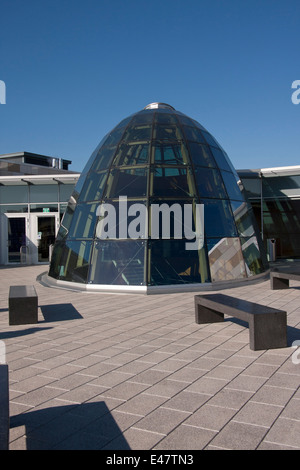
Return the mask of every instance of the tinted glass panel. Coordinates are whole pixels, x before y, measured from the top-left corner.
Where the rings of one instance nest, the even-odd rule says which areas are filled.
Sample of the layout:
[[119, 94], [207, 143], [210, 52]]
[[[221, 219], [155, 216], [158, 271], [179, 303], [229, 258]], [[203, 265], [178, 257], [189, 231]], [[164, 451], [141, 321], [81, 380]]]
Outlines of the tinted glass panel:
[[199, 128], [193, 127], [184, 126], [184, 132], [187, 140], [192, 141], [203, 143], [206, 143], [203, 137], [202, 132]]
[[90, 282], [98, 284], [131, 285], [144, 285], [144, 263], [146, 242], [130, 240], [122, 241], [99, 241], [95, 243], [91, 265], [90, 276]]
[[195, 192], [192, 178], [190, 172], [185, 168], [175, 168], [157, 167], [154, 169], [153, 182], [153, 195], [158, 196], [162, 196], [166, 197], [175, 196], [179, 197], [182, 196], [194, 196]]
[[252, 215], [253, 214], [251, 208], [249, 208], [246, 202], [242, 202], [232, 201], [231, 204], [232, 209], [236, 225], [240, 236], [245, 237], [249, 237], [253, 236], [254, 232], [253, 222]]
[[157, 140], [166, 141], [175, 141], [182, 140], [183, 138], [181, 131], [179, 127], [174, 125], [174, 126], [170, 125], [157, 123], [154, 127], [154, 131], [153, 138]]
[[116, 146], [112, 146], [114, 147], [102, 147], [99, 151], [96, 157], [92, 166], [91, 167], [91, 171], [97, 171], [109, 168], [110, 165], [113, 157], [116, 151]]
[[107, 176], [106, 172], [99, 173], [93, 172], [92, 171], [86, 179], [81, 192], [78, 199], [79, 202], [86, 201], [99, 201], [102, 196], [105, 183]]
[[122, 196], [133, 197], [144, 197], [147, 193], [147, 178], [148, 170], [145, 168], [133, 168], [129, 169], [115, 169], [111, 171], [108, 180], [105, 192], [105, 197], [110, 198]]
[[222, 238], [220, 239], [208, 239], [207, 242], [209, 262], [212, 281], [222, 281], [247, 277], [239, 238]]
[[264, 270], [264, 268], [260, 253], [258, 242], [256, 237], [252, 236], [251, 238], [241, 238], [242, 250], [245, 262], [247, 273], [249, 275], [256, 275], [262, 273]]
[[73, 216], [72, 221], [69, 232], [69, 237], [76, 238], [92, 238], [94, 234], [96, 217], [96, 211], [99, 204], [97, 203], [90, 203], [86, 204], [78, 204], [75, 211]]
[[231, 210], [229, 201], [225, 200], [206, 200], [204, 199], [200, 202], [204, 202], [204, 210], [205, 232], [207, 237], [235, 237], [237, 234], [235, 225]]
[[148, 163], [149, 157], [149, 143], [141, 143], [139, 144], [121, 144], [119, 147], [113, 163], [114, 166], [128, 166], [133, 165], [144, 164]]
[[0, 184], [0, 202], [1, 204], [10, 203], [27, 203], [28, 201], [28, 189], [27, 185], [21, 186], [1, 186]]
[[153, 159], [154, 163], [159, 164], [178, 165], [189, 164], [189, 160], [187, 150], [183, 143], [179, 144], [175, 143], [171, 144], [161, 144], [155, 143], [152, 148], [153, 154]]
[[212, 167], [216, 167], [216, 164], [211, 152], [211, 151], [208, 145], [205, 145], [191, 142], [189, 145], [190, 152], [191, 158], [195, 166]]
[[185, 284], [190, 283], [202, 283], [210, 281], [205, 252], [204, 247], [200, 250], [186, 250], [185, 244], [186, 240], [158, 240], [156, 241], [151, 241], [150, 247], [151, 252], [150, 256], [151, 262], [151, 275], [150, 284], [155, 285]]
[[174, 114], [162, 113], [156, 113], [155, 117], [155, 121], [158, 123], [173, 124], [173, 125], [178, 123], [176, 116]]
[[39, 202], [58, 202], [58, 185], [56, 184], [50, 185], [44, 184], [42, 185], [31, 185], [30, 188], [30, 202], [34, 202], [38, 203]]
[[49, 275], [57, 279], [82, 283], [87, 283], [87, 277], [90, 260], [91, 242], [87, 241], [68, 241], [65, 243], [61, 242], [57, 242], [52, 256]]
[[127, 142], [138, 142], [147, 141], [151, 139], [152, 127], [153, 126], [147, 125], [139, 125], [133, 126], [131, 125], [126, 131], [123, 140]]
[[196, 182], [198, 189], [199, 195], [200, 197], [219, 198], [227, 198], [227, 194], [222, 180], [219, 171], [214, 169], [206, 168], [196, 168], [195, 173]]
[[231, 173], [222, 170], [221, 174], [229, 197], [231, 199], [243, 201], [245, 199], [244, 198], [237, 183], [235, 176]]
[[112, 147], [116, 146], [119, 142], [124, 132], [124, 128], [117, 128], [111, 132], [107, 137], [103, 144], [103, 146], [108, 147]]
[[207, 131], [203, 131], [203, 135], [205, 139], [206, 142], [210, 145], [217, 147], [219, 147], [219, 145], [215, 138], [209, 133]]
[[231, 168], [227, 161], [225, 154], [220, 149], [213, 147], [211, 147], [211, 150], [218, 166], [219, 168], [224, 170], [231, 171]]

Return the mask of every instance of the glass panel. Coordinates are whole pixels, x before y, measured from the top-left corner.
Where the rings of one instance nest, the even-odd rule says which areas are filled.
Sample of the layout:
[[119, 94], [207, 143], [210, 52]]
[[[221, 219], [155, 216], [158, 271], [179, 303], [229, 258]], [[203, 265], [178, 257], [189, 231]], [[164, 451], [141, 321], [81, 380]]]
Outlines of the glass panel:
[[164, 141], [178, 141], [183, 140], [183, 137], [180, 129], [179, 126], [175, 125], [174, 126], [166, 124], [161, 124], [157, 123], [156, 125], [155, 123], [154, 130], [153, 139]]
[[59, 187], [59, 201], [62, 202], [68, 202], [69, 199], [74, 189], [75, 184], [60, 184]]
[[208, 239], [207, 242], [210, 270], [212, 281], [223, 281], [242, 278], [246, 278], [246, 271], [239, 238], [221, 238], [217, 239]]
[[154, 170], [153, 181], [153, 195], [158, 196], [168, 197], [172, 196], [175, 197], [188, 196], [193, 197], [195, 194], [195, 190], [192, 177], [190, 173], [187, 168], [156, 167]]
[[55, 249], [52, 256], [49, 275], [57, 279], [82, 283], [86, 283], [88, 273], [90, 258], [91, 246], [91, 242], [87, 241], [67, 241], [66, 243], [58, 242], [55, 245]]
[[64, 213], [59, 230], [57, 235], [57, 239], [60, 240], [64, 238], [68, 235], [71, 223], [72, 223], [72, 219], [76, 205], [72, 203], [69, 203]]
[[52, 185], [48, 184], [44, 184], [42, 185], [30, 185], [30, 191], [29, 189], [30, 198], [30, 202], [36, 203], [53, 202], [58, 202], [58, 184], [54, 184]]
[[157, 112], [155, 116], [155, 122], [160, 123], [170, 124], [173, 125], [177, 125], [178, 122], [176, 116], [173, 114]]
[[262, 261], [259, 247], [257, 239], [254, 235], [250, 238], [241, 238], [242, 250], [245, 262], [247, 272], [248, 276], [260, 274], [264, 271], [264, 266]]
[[38, 262], [45, 262], [49, 261], [49, 246], [54, 244], [55, 238], [55, 216], [39, 216], [38, 219], [37, 229], [38, 231]]
[[154, 114], [153, 110], [145, 110], [141, 111], [133, 117], [130, 127], [141, 124], [152, 124]]
[[241, 180], [248, 198], [260, 198], [261, 196], [261, 180], [258, 178], [247, 178], [241, 177]]
[[151, 138], [152, 130], [152, 126], [148, 125], [134, 125], [136, 126], [131, 125], [126, 131], [124, 137], [123, 136], [123, 141], [128, 142], [146, 142], [150, 140]]
[[50, 212], [58, 212], [58, 204], [51, 204], [45, 203], [43, 204], [30, 204], [30, 211], [31, 213], [38, 212], [45, 212], [43, 213]]
[[95, 284], [134, 285], [144, 285], [144, 264], [146, 241], [123, 240], [125, 241], [99, 241], [95, 243], [91, 264], [90, 277], [89, 282]]
[[192, 141], [203, 143], [206, 143], [201, 132], [199, 128], [194, 127], [190, 127], [184, 126], [184, 132], [187, 140]]
[[117, 148], [116, 146], [113, 146], [109, 147], [102, 147], [99, 151], [96, 157], [92, 166], [91, 167], [91, 171], [99, 171], [104, 169], [109, 168], [110, 165], [113, 157]]
[[203, 131], [203, 135], [205, 138], [206, 142], [210, 145], [214, 146], [215, 147], [219, 147], [219, 145], [215, 138], [208, 132], [207, 131]]
[[236, 225], [240, 236], [245, 237], [250, 237], [254, 235], [254, 231], [252, 215], [253, 214], [251, 209], [246, 202], [240, 202], [232, 201], [231, 206], [233, 213]]
[[150, 268], [151, 272], [150, 276], [150, 284], [155, 285], [188, 284], [186, 283], [204, 283], [210, 281], [206, 255], [203, 247], [201, 250], [186, 250], [186, 240], [163, 240], [151, 241], [149, 254], [150, 258]]
[[141, 143], [139, 144], [121, 144], [116, 155], [114, 159], [113, 166], [128, 166], [142, 164], [147, 164], [149, 159], [149, 143]]
[[225, 155], [220, 149], [213, 147], [211, 147], [211, 150], [218, 166], [219, 168], [224, 170], [231, 171], [231, 169], [230, 165], [229, 165]]
[[204, 204], [204, 212], [205, 232], [207, 237], [233, 237], [237, 236], [236, 228], [231, 210], [229, 200], [206, 200], [204, 199], [200, 201]]
[[222, 199], [227, 198], [227, 194], [222, 180], [219, 171], [215, 169], [205, 168], [196, 168], [195, 171], [196, 184], [197, 184], [199, 195], [201, 197], [218, 198]]
[[21, 255], [20, 250], [22, 246], [26, 245], [26, 232], [25, 217], [18, 217], [14, 218], [7, 218], [8, 228], [8, 263], [20, 263], [21, 259]]
[[0, 205], [0, 213], [27, 213], [28, 211], [28, 204], [24, 205], [12, 205], [8, 204], [10, 205]]
[[107, 172], [95, 173], [97, 172], [91, 172], [87, 177], [84, 184], [81, 192], [78, 199], [79, 202], [86, 201], [97, 201], [101, 200], [102, 195], [105, 183], [107, 176]]
[[236, 179], [234, 175], [231, 173], [224, 171], [221, 172], [223, 180], [223, 181], [225, 185], [229, 198], [235, 200], [244, 201], [244, 198], [239, 187]]
[[97, 203], [89, 203], [85, 204], [78, 204], [72, 218], [72, 222], [70, 227], [69, 236], [71, 238], [92, 238], [94, 234], [95, 225], [96, 221], [96, 211], [99, 204]]
[[135, 197], [141, 197], [146, 196], [147, 192], [147, 176], [148, 172], [146, 168], [134, 168], [130, 169], [115, 169], [111, 170], [106, 187], [105, 192], [105, 198], [112, 198], [120, 196]]
[[10, 186], [1, 186], [0, 184], [0, 202], [1, 204], [10, 203], [27, 203], [28, 201], [28, 187], [27, 185], [21, 186], [14, 185]]
[[157, 164], [180, 165], [189, 165], [189, 159], [187, 149], [183, 143], [173, 144], [154, 143], [152, 148], [153, 156], [152, 161]]
[[113, 147], [117, 146], [117, 145], [121, 139], [122, 136], [124, 132], [124, 128], [116, 128], [110, 133], [109, 134], [103, 144], [103, 147]]
[[268, 177], [263, 177], [262, 182], [263, 180], [263, 193], [264, 197], [273, 197], [271, 198], [280, 197], [300, 197], [300, 175], [294, 175], [292, 176]]
[[211, 167], [215, 167], [217, 166], [215, 161], [210, 150], [209, 146], [191, 142], [189, 145], [190, 152], [191, 158], [195, 166]]

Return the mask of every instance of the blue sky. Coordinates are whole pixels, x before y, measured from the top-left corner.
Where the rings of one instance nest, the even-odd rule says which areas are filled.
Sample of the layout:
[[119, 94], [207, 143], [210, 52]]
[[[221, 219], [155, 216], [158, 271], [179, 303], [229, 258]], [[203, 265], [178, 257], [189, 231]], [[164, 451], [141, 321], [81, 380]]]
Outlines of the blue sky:
[[198, 121], [212, 133], [225, 149], [236, 169], [294, 165], [300, 164], [300, 106], [292, 103], [292, 82], [300, 79], [299, 42], [300, 34], [300, 0], [50, 0], [1, 0], [0, 37], [0, 79], [6, 83], [6, 105], [0, 105], [0, 154], [21, 151], [29, 151], [69, 159], [73, 162], [70, 169], [80, 171], [103, 136], [122, 119], [155, 101], [165, 102]]

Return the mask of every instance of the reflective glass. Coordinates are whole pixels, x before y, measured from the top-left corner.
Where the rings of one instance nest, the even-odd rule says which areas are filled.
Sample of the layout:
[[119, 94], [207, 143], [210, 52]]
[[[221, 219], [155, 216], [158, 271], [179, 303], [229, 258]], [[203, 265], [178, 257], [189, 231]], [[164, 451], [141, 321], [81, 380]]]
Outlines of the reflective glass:
[[204, 130], [203, 132], [202, 132], [206, 142], [210, 145], [215, 147], [219, 147], [219, 145], [215, 138], [208, 132]]
[[12, 204], [8, 204], [6, 205], [0, 205], [0, 213], [24, 213], [28, 212], [28, 204], [18, 204], [14, 205]]
[[217, 198], [222, 199], [227, 198], [227, 194], [219, 171], [215, 169], [205, 168], [195, 168], [195, 174], [196, 182], [198, 190], [200, 197]]
[[183, 127], [186, 138], [189, 141], [193, 141], [202, 143], [206, 143], [203, 137], [202, 132], [199, 128], [185, 126]]
[[30, 202], [40, 203], [47, 202], [58, 202], [58, 184], [43, 184], [41, 185], [30, 185], [29, 193], [30, 197]]
[[121, 128], [115, 128], [112, 132], [108, 134], [106, 139], [103, 144], [102, 147], [115, 147], [119, 142], [124, 132], [124, 128], [123, 127]]
[[78, 199], [79, 202], [88, 201], [99, 201], [102, 196], [104, 187], [107, 177], [107, 172], [91, 172], [86, 179], [81, 192]]
[[155, 122], [160, 123], [170, 124], [177, 125], [178, 123], [178, 121], [175, 115], [174, 114], [164, 113], [156, 113], [155, 116]]
[[153, 190], [152, 194], [155, 196], [161, 196], [168, 197], [172, 196], [176, 197], [187, 196], [195, 196], [195, 190], [191, 174], [187, 168], [155, 167], [153, 175]]
[[19, 186], [15, 185], [7, 186], [1, 186], [0, 184], [0, 202], [1, 204], [10, 203], [28, 203], [28, 186], [26, 185]]
[[248, 198], [260, 198], [261, 196], [261, 180], [258, 178], [245, 178], [241, 176], [242, 183], [244, 187], [247, 194]]
[[155, 285], [165, 285], [209, 282], [210, 280], [205, 249], [197, 250], [186, 250], [186, 240], [151, 240], [149, 253], [150, 259], [150, 284]]
[[127, 144], [123, 143], [119, 147], [113, 162], [113, 166], [128, 166], [142, 164], [147, 164], [149, 159], [149, 144], [147, 143], [132, 144], [132, 143]]
[[86, 204], [78, 204], [71, 223], [68, 236], [71, 238], [92, 238], [94, 234], [95, 227], [96, 221], [96, 211], [99, 204], [97, 203], [90, 203]]
[[207, 237], [235, 237], [237, 233], [233, 217], [231, 210], [229, 200], [212, 200], [202, 199], [201, 202], [204, 203], [204, 212], [205, 232]]
[[74, 188], [74, 184], [60, 184], [59, 187], [59, 201], [62, 202], [67, 202], [69, 199], [72, 193]]
[[146, 241], [140, 241], [130, 240], [116, 241], [112, 240], [102, 241], [95, 242], [91, 264], [89, 279], [90, 283], [111, 285], [145, 285], [144, 275], [145, 253]]
[[208, 239], [207, 244], [210, 270], [212, 281], [224, 281], [242, 278], [246, 277], [246, 271], [239, 238], [221, 238], [217, 239]]
[[60, 226], [57, 236], [57, 239], [60, 240], [67, 237], [69, 233], [70, 225], [71, 225], [74, 212], [76, 205], [73, 203], [69, 203], [63, 215]]
[[101, 147], [91, 167], [91, 171], [98, 171], [103, 170], [107, 168], [109, 168], [110, 165], [117, 148], [116, 146], [112, 146], [110, 147]]
[[87, 241], [68, 241], [64, 242], [57, 242], [55, 245], [55, 249], [52, 255], [49, 275], [57, 279], [74, 282], [85, 283], [87, 282], [87, 278], [90, 262], [91, 242]]
[[189, 160], [188, 153], [186, 147], [183, 143], [168, 143], [170, 144], [162, 143], [156, 143], [152, 146], [153, 157], [152, 161], [157, 164], [180, 165], [185, 165], [189, 164]]
[[208, 145], [198, 144], [199, 143], [190, 142], [189, 145], [190, 155], [193, 162], [195, 166], [211, 167], [215, 167], [217, 166], [210, 149]]
[[174, 125], [162, 124], [158, 123], [154, 125], [153, 138], [153, 139], [163, 141], [181, 141], [183, 138], [180, 128], [178, 126]]
[[225, 187], [227, 192], [230, 199], [242, 201], [244, 200], [244, 198], [238, 185], [235, 177], [233, 174], [226, 171], [221, 171], [222, 176]]
[[254, 235], [254, 230], [252, 212], [251, 208], [249, 208], [246, 202], [231, 201], [231, 206], [233, 213], [236, 225], [240, 236], [245, 237], [250, 237]]
[[131, 124], [126, 130], [125, 135], [124, 133], [123, 140], [126, 142], [143, 142], [148, 141], [151, 139], [152, 127], [151, 125], [135, 125], [135, 126]]
[[264, 271], [264, 267], [260, 252], [259, 245], [256, 236], [253, 236], [249, 238], [241, 238], [241, 242], [243, 255], [246, 267], [247, 273], [249, 275], [256, 275], [261, 273]]
[[222, 150], [218, 148], [212, 147], [211, 146], [211, 150], [213, 154], [213, 155], [218, 167], [221, 169], [228, 171], [231, 171], [231, 168], [227, 161], [226, 157]]
[[123, 169], [123, 168], [111, 170], [106, 186], [104, 197], [108, 198], [112, 198], [121, 196], [134, 197], [141, 197], [146, 196], [147, 192], [147, 180], [148, 170], [145, 168], [140, 168], [137, 167], [133, 168]]

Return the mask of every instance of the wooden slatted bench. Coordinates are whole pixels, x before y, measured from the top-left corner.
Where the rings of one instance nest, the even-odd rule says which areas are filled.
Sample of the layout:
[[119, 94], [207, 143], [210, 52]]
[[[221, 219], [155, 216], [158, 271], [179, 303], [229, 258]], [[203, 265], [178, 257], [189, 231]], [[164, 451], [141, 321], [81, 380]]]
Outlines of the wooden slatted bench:
[[34, 286], [30, 285], [23, 285], [19, 286], [10, 286], [9, 295], [9, 325], [19, 325], [37, 323], [38, 321], [38, 297]]
[[285, 311], [280, 310], [221, 294], [211, 294], [207, 295], [195, 295], [195, 319], [197, 324], [212, 323], [224, 321], [224, 315], [235, 317], [249, 324], [249, 331], [250, 349], [255, 350], [274, 349], [287, 347], [287, 315]]
[[273, 270], [275, 271], [271, 271], [270, 276], [271, 289], [273, 290], [284, 289], [288, 289], [289, 287], [289, 281], [291, 280], [295, 280], [300, 281], [300, 272], [298, 271], [292, 272], [288, 272], [277, 270]]
[[8, 365], [4, 364], [0, 364], [0, 450], [8, 450], [9, 446], [9, 428], [10, 424], [9, 413], [9, 395], [8, 372]]

